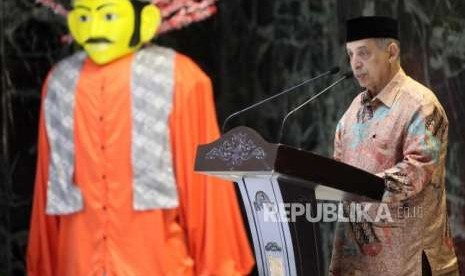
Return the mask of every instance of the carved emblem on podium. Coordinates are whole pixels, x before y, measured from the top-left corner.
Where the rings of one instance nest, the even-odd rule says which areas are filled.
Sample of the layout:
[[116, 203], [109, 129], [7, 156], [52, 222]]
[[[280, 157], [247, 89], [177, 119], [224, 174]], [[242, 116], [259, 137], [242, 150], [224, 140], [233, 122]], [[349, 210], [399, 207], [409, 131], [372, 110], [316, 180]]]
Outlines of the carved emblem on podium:
[[266, 155], [262, 147], [258, 147], [252, 139], [248, 137], [247, 133], [238, 132], [240, 133], [234, 133], [230, 139], [224, 141], [221, 145], [210, 150], [206, 155], [206, 159], [219, 159], [227, 163], [228, 166], [240, 166], [243, 162], [253, 158], [258, 159], [264, 159]]
[[258, 212], [264, 209], [266, 204], [269, 207], [273, 205], [273, 204], [266, 193], [262, 191], [258, 191], [255, 195], [254, 207], [256, 212]]
[[282, 250], [282, 248], [275, 242], [268, 242], [265, 247], [265, 251], [272, 252], [281, 252]]
[[281, 257], [274, 256], [270, 255], [272, 256], [267, 256], [268, 263], [269, 269], [269, 275], [272, 276], [281, 276], [285, 275], [283, 261]]

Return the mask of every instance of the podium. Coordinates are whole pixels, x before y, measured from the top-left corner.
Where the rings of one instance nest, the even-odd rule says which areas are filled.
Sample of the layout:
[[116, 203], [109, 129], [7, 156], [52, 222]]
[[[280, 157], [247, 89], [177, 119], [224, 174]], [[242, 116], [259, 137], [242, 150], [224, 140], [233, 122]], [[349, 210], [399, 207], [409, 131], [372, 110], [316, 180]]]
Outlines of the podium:
[[[347, 195], [358, 196], [360, 200], [380, 201], [384, 192], [384, 179], [346, 164], [303, 150], [280, 144], [270, 144], [252, 129], [245, 127], [238, 127], [225, 134], [218, 140], [198, 147], [194, 171], [201, 173], [233, 181], [238, 185], [250, 229], [259, 275], [295, 275], [310, 276], [323, 275], [322, 255], [318, 222], [308, 218], [310, 212], [310, 218], [317, 218], [315, 214], [317, 199], [340, 201]], [[293, 206], [299, 206], [293, 211], [302, 211], [301, 206], [309, 207], [305, 215], [293, 216], [292, 210]], [[290, 219], [286, 213], [286, 206], [290, 208]]]

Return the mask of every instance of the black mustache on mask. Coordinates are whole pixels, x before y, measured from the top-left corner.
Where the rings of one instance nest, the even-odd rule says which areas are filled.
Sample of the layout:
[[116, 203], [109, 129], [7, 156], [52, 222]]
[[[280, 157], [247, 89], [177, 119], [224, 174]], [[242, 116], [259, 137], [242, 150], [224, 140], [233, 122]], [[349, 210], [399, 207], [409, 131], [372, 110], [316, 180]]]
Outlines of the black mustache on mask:
[[85, 41], [85, 44], [100, 43], [113, 43], [112, 41], [104, 37], [92, 37], [94, 38], [90, 38]]

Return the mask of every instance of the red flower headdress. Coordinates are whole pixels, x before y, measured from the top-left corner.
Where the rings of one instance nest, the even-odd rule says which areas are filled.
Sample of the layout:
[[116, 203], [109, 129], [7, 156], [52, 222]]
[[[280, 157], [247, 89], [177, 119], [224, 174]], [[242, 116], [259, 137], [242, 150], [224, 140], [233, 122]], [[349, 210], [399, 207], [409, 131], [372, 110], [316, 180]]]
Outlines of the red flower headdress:
[[[213, 15], [216, 11], [215, 2], [218, 0], [139, 0], [137, 1], [151, 2], [159, 8], [161, 12], [163, 20], [161, 25], [158, 30], [158, 34], [164, 33], [175, 29], [179, 29], [195, 22], [203, 20]], [[60, 4], [52, 0], [35, 0], [39, 3], [52, 9], [57, 14], [64, 16], [66, 16], [68, 11]]]

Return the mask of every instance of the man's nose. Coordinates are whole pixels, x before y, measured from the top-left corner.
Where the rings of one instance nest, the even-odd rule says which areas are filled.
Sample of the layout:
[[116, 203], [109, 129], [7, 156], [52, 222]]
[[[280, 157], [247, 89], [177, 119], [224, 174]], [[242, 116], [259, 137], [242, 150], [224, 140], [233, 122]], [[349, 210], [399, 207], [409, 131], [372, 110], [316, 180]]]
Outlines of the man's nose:
[[360, 69], [362, 66], [362, 61], [361, 63], [360, 59], [356, 58], [353, 58], [351, 61], [351, 66], [353, 70], [356, 69]]

